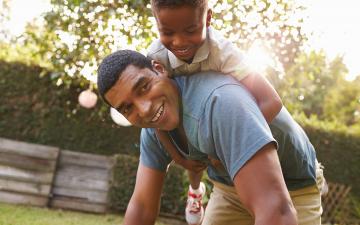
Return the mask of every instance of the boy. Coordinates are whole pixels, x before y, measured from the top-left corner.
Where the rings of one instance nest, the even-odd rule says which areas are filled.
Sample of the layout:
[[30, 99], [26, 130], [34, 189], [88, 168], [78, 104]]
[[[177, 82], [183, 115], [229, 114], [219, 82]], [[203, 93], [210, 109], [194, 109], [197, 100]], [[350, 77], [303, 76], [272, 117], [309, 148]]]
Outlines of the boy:
[[[210, 70], [217, 71], [234, 76], [238, 80], [248, 89], [255, 98], [267, 122], [270, 123], [283, 107], [280, 98], [274, 89], [264, 77], [260, 75], [252, 73], [246, 66], [242, 55], [238, 49], [230, 42], [216, 32], [210, 25], [212, 15], [212, 11], [208, 8], [208, 4], [207, 0], [186, 0], [182, 1], [174, 0], [151, 0], [152, 11], [157, 23], [160, 39], [153, 42], [148, 50], [148, 56], [153, 59], [161, 62], [173, 76], [188, 74], [190, 75], [197, 72]], [[181, 165], [188, 170], [190, 183], [188, 195], [188, 199], [185, 213], [188, 224], [200, 224], [203, 218], [204, 210], [201, 204], [202, 197], [205, 193], [205, 188], [204, 184], [200, 182], [203, 170], [205, 165], [197, 161], [185, 160], [177, 151], [167, 133], [157, 129], [157, 135], [175, 162]], [[186, 139], [183, 144], [187, 144]]]

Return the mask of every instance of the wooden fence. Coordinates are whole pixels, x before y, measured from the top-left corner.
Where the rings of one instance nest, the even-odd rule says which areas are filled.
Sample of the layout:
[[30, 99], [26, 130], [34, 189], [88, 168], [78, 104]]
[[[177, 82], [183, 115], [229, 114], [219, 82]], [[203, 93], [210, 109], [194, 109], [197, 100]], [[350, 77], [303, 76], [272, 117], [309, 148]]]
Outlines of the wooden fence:
[[60, 154], [60, 158], [55, 178], [53, 190], [53, 197], [50, 204], [52, 207], [79, 210], [93, 212], [105, 212], [107, 209], [108, 197], [108, 192], [112, 178], [112, 169], [114, 165], [114, 159], [109, 157], [74, 152], [62, 150]]
[[73, 152], [54, 147], [15, 141], [7, 139], [0, 138], [0, 202], [38, 206], [48, 206], [56, 208], [60, 208], [102, 213], [107, 210], [108, 200], [108, 192], [112, 178], [112, 172], [114, 164], [114, 158], [83, 153]]

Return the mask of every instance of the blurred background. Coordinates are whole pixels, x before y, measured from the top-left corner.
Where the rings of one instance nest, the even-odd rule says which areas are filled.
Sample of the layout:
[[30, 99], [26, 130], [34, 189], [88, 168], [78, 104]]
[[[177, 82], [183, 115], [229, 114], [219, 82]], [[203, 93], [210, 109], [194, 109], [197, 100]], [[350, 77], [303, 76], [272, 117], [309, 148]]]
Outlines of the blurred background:
[[[106, 105], [96, 97], [96, 70], [102, 58], [108, 54], [120, 49], [134, 49], [146, 54], [146, 49], [153, 40], [158, 37], [155, 21], [151, 14], [149, 0], [91, 0], [87, 1], [77, 0], [0, 0], [0, 137], [29, 142], [56, 146], [77, 151], [105, 155], [111, 155], [120, 153], [137, 157], [139, 153], [139, 129], [132, 127], [119, 115], [114, 115]], [[210, 6], [214, 11], [212, 25], [244, 51], [252, 67], [270, 80], [282, 98], [284, 104], [299, 123], [303, 126], [317, 150], [318, 158], [324, 165], [328, 181], [347, 185], [352, 187], [349, 197], [352, 218], [360, 219], [360, 43], [359, 15], [360, 2], [356, 0], [260, 0], [218, 1], [210, 0]]]

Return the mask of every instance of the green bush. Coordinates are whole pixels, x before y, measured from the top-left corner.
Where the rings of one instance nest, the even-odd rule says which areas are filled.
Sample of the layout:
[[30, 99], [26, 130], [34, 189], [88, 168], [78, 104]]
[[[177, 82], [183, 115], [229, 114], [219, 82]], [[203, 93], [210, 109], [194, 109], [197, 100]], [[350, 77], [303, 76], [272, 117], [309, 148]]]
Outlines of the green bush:
[[[132, 194], [135, 184], [137, 168], [139, 162], [137, 157], [126, 155], [117, 155], [116, 160], [116, 164], [114, 170], [114, 178], [110, 192], [110, 206], [113, 211], [125, 211], [126, 208]], [[185, 199], [182, 197], [184, 196], [186, 177], [183, 169], [182, 169], [174, 165], [170, 166], [166, 176], [165, 183], [162, 194], [161, 199], [161, 209], [160, 209], [162, 213], [180, 214], [184, 213]]]
[[352, 186], [352, 192], [355, 197], [360, 198], [360, 132], [358, 132], [359, 127], [347, 127], [343, 125], [332, 122], [320, 121], [315, 118], [308, 118], [301, 116], [295, 116], [295, 117], [302, 125], [309, 137], [316, 150], [318, 159], [325, 167], [324, 171], [326, 179], [332, 182], [340, 183]]
[[129, 128], [121, 127], [113, 123], [109, 115], [109, 108], [99, 100], [95, 108], [90, 110], [83, 108], [78, 104], [77, 99], [79, 93], [85, 88], [81, 88], [81, 84], [73, 84], [68, 87], [60, 86], [55, 85], [49, 74], [41, 68], [36, 66], [29, 66], [19, 63], [7, 63], [0, 60], [0, 137], [42, 144], [57, 146], [63, 149], [70, 149], [78, 151], [107, 155], [112, 155], [118, 153], [122, 153], [138, 155], [139, 129], [133, 127]]

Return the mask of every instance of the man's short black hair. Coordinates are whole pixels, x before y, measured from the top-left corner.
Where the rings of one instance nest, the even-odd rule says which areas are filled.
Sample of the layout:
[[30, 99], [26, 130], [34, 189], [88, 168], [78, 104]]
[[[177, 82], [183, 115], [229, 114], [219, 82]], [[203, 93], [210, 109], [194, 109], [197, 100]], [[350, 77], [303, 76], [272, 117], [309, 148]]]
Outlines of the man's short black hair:
[[151, 0], [151, 4], [153, 11], [163, 8], [175, 8], [183, 6], [190, 6], [194, 8], [200, 8], [203, 13], [205, 9], [207, 9], [208, 0]]
[[133, 65], [141, 69], [146, 68], [153, 70], [151, 60], [140, 53], [130, 50], [120, 50], [105, 57], [100, 64], [98, 68], [98, 76], [97, 80], [98, 90], [100, 95], [105, 102], [109, 104], [105, 98], [105, 94], [113, 87], [118, 80], [121, 74], [129, 65]]

